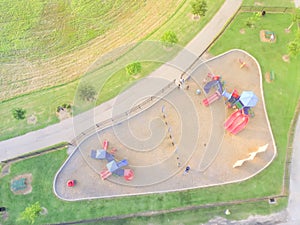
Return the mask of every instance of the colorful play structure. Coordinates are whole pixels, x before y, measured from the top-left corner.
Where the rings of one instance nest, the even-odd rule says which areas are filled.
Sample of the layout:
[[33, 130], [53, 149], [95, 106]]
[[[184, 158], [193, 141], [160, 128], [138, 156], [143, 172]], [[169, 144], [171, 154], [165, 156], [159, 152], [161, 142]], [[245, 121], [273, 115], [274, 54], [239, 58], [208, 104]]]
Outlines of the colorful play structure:
[[239, 167], [243, 165], [246, 161], [251, 161], [255, 158], [258, 153], [261, 153], [266, 151], [268, 147], [268, 144], [266, 144], [266, 145], [258, 147], [258, 149], [256, 151], [249, 153], [249, 157], [247, 157], [247, 158], [236, 161], [236, 162], [233, 166], [233, 168]]
[[91, 158], [99, 160], [103, 160], [103, 159], [107, 160], [106, 168], [101, 171], [100, 175], [103, 181], [113, 174], [120, 176], [123, 176], [125, 180], [129, 181], [133, 179], [134, 175], [134, 173], [132, 169], [127, 168], [123, 169], [123, 167], [128, 166], [128, 160], [124, 159], [120, 161], [116, 161], [114, 154], [117, 151], [113, 148], [111, 152], [108, 152], [108, 144], [110, 143], [106, 139], [103, 143], [102, 149], [96, 150], [91, 150]]
[[275, 40], [275, 33], [271, 31], [265, 30], [264, 31], [264, 35], [265, 39], [269, 40], [271, 42]]
[[204, 106], [208, 106], [219, 99], [223, 96], [227, 99], [225, 103], [229, 108], [233, 108], [237, 110], [231, 114], [224, 124], [224, 128], [230, 133], [235, 135], [245, 128], [249, 121], [249, 115], [251, 108], [257, 104], [258, 100], [257, 96], [251, 91], [243, 91], [241, 95], [235, 90], [231, 93], [227, 92], [224, 88], [224, 82], [221, 81], [221, 77], [213, 75], [209, 73], [208, 77], [212, 79], [206, 83], [204, 87], [204, 91], [208, 94], [210, 90], [214, 88], [215, 90], [214, 94], [211, 95], [203, 100], [202, 102]]

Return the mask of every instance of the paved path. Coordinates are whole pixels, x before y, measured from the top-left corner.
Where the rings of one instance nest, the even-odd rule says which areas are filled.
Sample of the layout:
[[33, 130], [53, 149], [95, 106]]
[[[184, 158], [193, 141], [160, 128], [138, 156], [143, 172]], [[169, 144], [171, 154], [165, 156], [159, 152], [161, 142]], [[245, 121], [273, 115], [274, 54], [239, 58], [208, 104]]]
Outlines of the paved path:
[[[187, 45], [185, 51], [180, 52], [170, 64], [178, 66], [177, 68], [164, 65], [150, 75], [152, 76], [157, 77], [162, 77], [171, 81], [179, 77], [182, 72], [201, 54], [202, 54], [214, 38], [219, 34], [226, 23], [234, 14], [238, 9], [242, 2], [242, 0], [226, 0], [221, 8], [214, 17], [194, 39]], [[71, 118], [59, 123], [40, 130], [29, 133], [15, 138], [0, 142], [0, 161], [15, 157], [22, 154], [52, 145], [64, 141], [70, 142], [74, 137], [75, 135], [73, 119]], [[115, 98], [89, 111], [81, 114], [75, 117], [76, 123], [76, 128], [80, 127], [83, 131], [92, 126], [95, 122], [99, 122], [111, 118]], [[93, 120], [89, 120], [92, 116]], [[78, 128], [75, 132], [78, 133]]]
[[291, 166], [290, 181], [290, 190], [288, 206], [287, 210], [289, 215], [288, 217], [288, 221], [287, 225], [296, 225], [300, 224], [300, 172], [299, 174], [300, 168], [300, 141], [299, 143], [300, 137], [300, 117], [299, 115], [296, 127], [293, 145], [293, 150]]
[[294, 0], [295, 2], [295, 6], [296, 8], [300, 8], [300, 0]]

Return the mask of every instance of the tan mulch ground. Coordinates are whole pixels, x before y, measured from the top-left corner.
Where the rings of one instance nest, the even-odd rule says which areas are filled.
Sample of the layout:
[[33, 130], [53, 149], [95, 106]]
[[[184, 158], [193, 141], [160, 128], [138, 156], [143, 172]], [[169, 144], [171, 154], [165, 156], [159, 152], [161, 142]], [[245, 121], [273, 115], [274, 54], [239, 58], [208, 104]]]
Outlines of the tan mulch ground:
[[[71, 155], [64, 167], [58, 174], [55, 181], [55, 189], [59, 197], [69, 200], [108, 197], [171, 191], [189, 189], [242, 181], [250, 178], [261, 171], [272, 162], [276, 154], [276, 149], [269, 129], [267, 117], [265, 114], [261, 89], [261, 75], [254, 59], [242, 51], [233, 51], [208, 61], [197, 68], [192, 75], [192, 79], [186, 82], [190, 89], [176, 89], [155, 105], [128, 121], [129, 128], [123, 123], [113, 128], [108, 128], [90, 137], [80, 144], [80, 148]], [[201, 102], [205, 97], [203, 90], [204, 80], [209, 72], [221, 76], [229, 93], [236, 88], [240, 94], [244, 91], [253, 91], [259, 99], [258, 104], [254, 107], [255, 117], [250, 119], [246, 128], [237, 135], [231, 135], [224, 130], [223, 123], [234, 111], [226, 107], [223, 99], [216, 101], [209, 107], [204, 107]], [[126, 158], [129, 163], [129, 167], [135, 171], [135, 178], [129, 182], [125, 181], [123, 177], [113, 175], [103, 182], [98, 173], [105, 168], [106, 161], [90, 159], [90, 150], [100, 148], [104, 139], [109, 139], [111, 148], [118, 148], [115, 157], [119, 160]], [[145, 149], [142, 145], [139, 149], [130, 147], [130, 143], [139, 140], [144, 140], [147, 144], [147, 138], [152, 137], [154, 131], [158, 129], [165, 129], [160, 121], [164, 121], [160, 114], [162, 103], [168, 108], [167, 119], [172, 128], [174, 139], [180, 148], [177, 152], [167, 135], [161, 140], [159, 145], [150, 147], [152, 149]], [[238, 168], [233, 168], [233, 164], [238, 160], [247, 158], [251, 152], [255, 151], [260, 146], [269, 144], [267, 151], [259, 154], [252, 161], [248, 161]], [[76, 179], [76, 186], [68, 189], [66, 182], [70, 179]], [[182, 130], [186, 124], [182, 122], [189, 117], [189, 129], [184, 132]], [[186, 100], [193, 101], [194, 109], [185, 107]], [[240, 69], [239, 59], [247, 63], [247, 68]], [[191, 168], [190, 172], [184, 176], [184, 169], [188, 164]], [[176, 158], [178, 156], [182, 166], [178, 167]], [[196, 89], [202, 90], [202, 94], [196, 95]], [[177, 99], [187, 99], [181, 103]], [[213, 89], [207, 96], [213, 95]], [[128, 137], [128, 141], [124, 141], [123, 137]], [[192, 113], [195, 108], [196, 118]], [[184, 113], [178, 113], [183, 109]]]

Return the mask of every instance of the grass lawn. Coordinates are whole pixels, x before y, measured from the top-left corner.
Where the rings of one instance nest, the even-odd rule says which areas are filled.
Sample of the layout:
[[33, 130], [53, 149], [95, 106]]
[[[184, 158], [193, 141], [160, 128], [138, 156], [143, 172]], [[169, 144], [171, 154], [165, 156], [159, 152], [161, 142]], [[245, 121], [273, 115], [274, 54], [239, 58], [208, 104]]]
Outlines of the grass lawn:
[[[273, 83], [264, 83], [265, 97], [270, 119], [278, 148], [278, 155], [274, 162], [264, 171], [252, 179], [240, 183], [208, 188], [191, 190], [182, 192], [120, 198], [69, 203], [58, 200], [52, 193], [52, 184], [55, 173], [66, 158], [65, 150], [51, 153], [14, 164], [11, 169], [11, 174], [0, 179], [0, 192], [8, 194], [0, 198], [1, 204], [14, 209], [10, 211], [9, 220], [3, 224], [13, 224], [21, 211], [30, 203], [38, 201], [49, 210], [49, 215], [39, 217], [37, 223], [41, 224], [121, 215], [146, 211], [172, 209], [187, 206], [194, 206], [212, 203], [263, 197], [281, 194], [283, 170], [288, 129], [300, 92], [299, 88], [292, 88], [300, 86], [298, 58], [292, 58], [290, 63], [286, 63], [281, 60], [281, 56], [287, 52], [285, 46], [289, 39], [293, 38], [293, 33], [287, 34], [283, 30], [289, 23], [290, 15], [278, 14], [267, 15], [254, 29], [249, 29], [244, 26], [247, 17], [253, 14], [241, 13], [224, 34], [212, 48], [210, 52], [216, 55], [232, 48], [240, 48], [248, 51], [256, 57], [261, 64], [263, 72], [273, 69], [276, 77]], [[241, 219], [253, 214], [267, 214], [278, 211], [286, 207], [287, 198], [279, 199], [277, 204], [270, 205], [265, 201], [254, 203], [248, 203], [226, 207], [216, 207], [205, 209], [190, 210], [183, 212], [172, 213], [151, 217], [139, 217], [113, 221], [106, 224], [141, 224], [145, 223], [162, 224], [176, 224], [181, 223], [196, 224], [217, 215], [224, 216], [224, 209], [229, 208], [232, 213], [228, 218], [233, 219]], [[24, 196], [14, 196], [9, 190], [9, 181], [16, 175], [31, 171], [34, 180], [32, 193]], [[276, 33], [278, 38], [276, 44], [260, 43], [258, 33], [261, 28], [270, 29]], [[246, 32], [243, 36], [239, 32], [241, 28], [245, 28]], [[245, 43], [256, 43], [251, 45], [245, 45]], [[277, 21], [276, 26], [271, 22]]]
[[[84, 44], [93, 39], [113, 30], [119, 29], [119, 24], [135, 16], [140, 13], [146, 14], [148, 9], [144, 1], [105, 0], [107, 1], [85, 1], [75, 0], [71, 2], [67, 1], [55, 0], [50, 2], [45, 0], [33, 0], [29, 2], [25, 0], [3, 0], [0, 4], [0, 26], [2, 34], [0, 39], [1, 43], [0, 47], [1, 61], [14, 60], [20, 57], [35, 58], [55, 56], [73, 49]], [[175, 10], [178, 5], [178, 1], [167, 1], [169, 13]], [[165, 20], [170, 14], [160, 14], [160, 20]], [[137, 24], [132, 24], [132, 27], [128, 27], [129, 30], [134, 29]], [[162, 3], [161, 8], [167, 7]]]
[[[48, 209], [48, 214], [45, 216], [39, 216], [36, 221], [36, 224], [42, 224], [63, 222], [122, 215], [133, 213], [155, 210], [171, 209], [179, 207], [198, 205], [223, 200], [221, 196], [227, 194], [226, 188], [220, 187], [222, 189], [216, 188], [202, 189], [185, 192], [120, 198], [75, 202], [67, 202], [59, 200], [53, 193], [52, 184], [55, 174], [67, 157], [66, 151], [63, 147], [61, 150], [21, 161], [12, 165], [10, 174], [0, 179], [0, 192], [6, 195], [1, 195], [0, 204], [8, 208], [9, 216], [6, 221], [0, 220], [1, 224], [16, 224], [18, 218], [21, 212], [29, 205], [39, 201], [42, 206]], [[267, 214], [271, 212], [280, 210], [285, 204], [286, 199], [279, 199], [277, 204], [269, 205], [266, 200], [258, 203], [250, 203], [225, 207], [212, 207], [165, 214], [152, 217], [139, 217], [109, 222], [105, 222], [105, 224], [143, 224], [147, 223], [160, 224], [167, 224], [171, 220], [175, 225], [179, 222], [184, 222], [188, 224], [195, 224], [206, 221], [210, 218], [216, 215], [223, 216], [226, 208], [230, 208], [232, 214], [227, 218], [234, 219], [244, 218], [252, 214], [260, 213]], [[33, 187], [32, 193], [25, 195], [14, 195], [10, 190], [10, 180], [16, 176], [25, 173], [32, 173], [33, 179], [32, 183]], [[236, 188], [233, 184], [231, 188]]]
[[[39, 129], [58, 122], [56, 114], [56, 110], [59, 105], [66, 103], [73, 103], [78, 84], [78, 80], [64, 85], [44, 90], [39, 91], [5, 101], [0, 102], [0, 114], [7, 119], [0, 124], [0, 141], [24, 134], [30, 131]], [[213, 16], [225, 0], [218, 0], [209, 4], [206, 16], [197, 21], [193, 21], [190, 14], [191, 10], [190, 1], [185, 1], [163, 26], [158, 29], [154, 30], [151, 34], [147, 36], [148, 40], [160, 40], [160, 38], [165, 31], [172, 29], [177, 33], [180, 45], [184, 45], [194, 37], [205, 25]], [[129, 86], [134, 80], [126, 75], [125, 70], [120, 71], [115, 74], [106, 73], [100, 77], [98, 76], [96, 82], [98, 88], [104, 85], [100, 97], [96, 103], [97, 105], [117, 95], [122, 90]], [[19, 107], [27, 110], [26, 116], [34, 115], [38, 118], [36, 124], [27, 124], [27, 120], [18, 121], [13, 118], [11, 112], [13, 109]], [[137, 78], [141, 78], [149, 74], [159, 66], [161, 62], [164, 62], [171, 58], [171, 54], [168, 57], [160, 61], [154, 60], [156, 62], [147, 62], [143, 63], [143, 69], [141, 75]], [[95, 106], [93, 102], [92, 104], [81, 104], [80, 109], [76, 106], [75, 107], [76, 114]], [[145, 52], [141, 51], [140, 56], [141, 60], [145, 58]], [[125, 54], [124, 58], [129, 56]], [[116, 87], [116, 83], [118, 83], [118, 87]]]
[[[122, 215], [131, 213], [155, 210], [167, 209], [211, 203], [276, 195], [281, 193], [283, 169], [284, 165], [288, 129], [300, 94], [300, 74], [299, 61], [300, 57], [291, 59], [290, 63], [282, 62], [281, 56], [287, 53], [286, 44], [293, 39], [293, 33], [288, 34], [283, 31], [290, 23], [290, 14], [268, 14], [258, 23], [256, 28], [250, 29], [245, 26], [246, 19], [253, 14], [243, 13], [238, 15], [224, 34], [210, 50], [211, 53], [216, 55], [233, 48], [241, 48], [251, 53], [260, 62], [263, 74], [272, 69], [275, 73], [275, 79], [271, 84], [264, 82], [265, 98], [268, 112], [278, 149], [278, 155], [274, 162], [264, 171], [252, 179], [241, 183], [175, 193], [119, 198], [107, 200], [96, 200], [70, 203], [61, 201], [52, 194], [52, 184], [55, 173], [67, 157], [65, 151], [60, 151], [33, 158], [14, 164], [9, 175], [0, 179], [0, 190], [2, 194], [0, 200], [1, 205], [6, 206], [9, 210], [9, 219], [5, 222], [0, 221], [4, 224], [14, 224], [19, 214], [27, 205], [38, 201], [48, 209], [48, 215], [37, 218], [37, 224], [41, 224], [95, 218], [106, 216]], [[202, 209], [177, 213], [173, 213], [152, 217], [140, 217], [112, 222], [111, 224], [142, 224], [146, 222], [156, 224], [178, 224], [178, 222], [193, 224], [205, 221], [215, 215], [224, 215], [225, 208], [221, 207]], [[229, 219], [240, 219], [252, 214], [267, 214], [285, 208], [288, 199], [281, 199], [274, 205], [270, 205], [265, 202], [253, 203], [231, 206], [229, 210], [233, 212]], [[9, 182], [16, 175], [29, 172], [33, 174], [33, 193], [23, 196], [14, 196], [9, 189]], [[259, 33], [260, 29], [269, 29], [275, 32], [277, 39], [277, 43], [263, 43], [259, 41]], [[239, 32], [241, 28], [245, 29], [245, 35]], [[111, 85], [114, 85], [114, 81], [110, 80]]]
[[293, 7], [295, 6], [293, 1], [289, 0], [263, 0], [259, 1], [255, 0], [243, 0], [243, 5], [252, 6], [262, 6], [279, 7]]

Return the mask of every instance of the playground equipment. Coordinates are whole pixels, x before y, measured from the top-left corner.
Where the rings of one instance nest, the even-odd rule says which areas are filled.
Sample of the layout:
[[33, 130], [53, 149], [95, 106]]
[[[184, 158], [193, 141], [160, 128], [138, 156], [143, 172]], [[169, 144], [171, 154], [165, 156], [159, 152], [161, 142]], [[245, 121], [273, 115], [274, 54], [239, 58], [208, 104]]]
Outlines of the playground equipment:
[[209, 76], [212, 80], [205, 84], [204, 89], [204, 90], [207, 94], [213, 87], [216, 87], [217, 89], [214, 94], [204, 99], [203, 100], [202, 102], [204, 106], [207, 106], [211, 104], [217, 100], [221, 98], [223, 91], [222, 82], [221, 84], [220, 76], [216, 76], [209, 74], [208, 73], [208, 78]]
[[233, 166], [233, 168], [239, 167], [243, 165], [244, 162], [253, 160], [256, 156], [258, 153], [265, 152], [267, 150], [268, 146], [268, 144], [267, 144], [263, 146], [260, 146], [257, 150], [257, 151], [249, 153], [249, 157], [241, 160], [236, 161], [236, 162]]
[[217, 100], [221, 97], [221, 95], [217, 90], [215, 93], [207, 98], [205, 98], [202, 102], [204, 106], [207, 106], [211, 104]]
[[11, 190], [14, 191], [18, 191], [23, 190], [27, 188], [26, 179], [27, 178], [21, 178], [17, 180], [14, 180], [11, 184]]
[[236, 107], [238, 110], [231, 115], [225, 122], [224, 126], [227, 131], [235, 135], [245, 128], [249, 121], [249, 115], [251, 107], [253, 107], [257, 104], [258, 100], [257, 96], [251, 91], [245, 91], [239, 96], [238, 92], [235, 89], [231, 94], [225, 91], [224, 91], [222, 95], [226, 98], [228, 99], [227, 102], [228, 107]]
[[240, 67], [241, 69], [245, 67], [247, 67], [247, 66], [246, 62], [241, 59], [239, 59]]
[[272, 42], [273, 41], [275, 40], [275, 33], [274, 32], [265, 30], [264, 33], [264, 37]]
[[91, 150], [91, 158], [95, 159], [100, 160], [106, 159], [108, 163], [106, 164], [106, 168], [104, 169], [100, 172], [100, 177], [101, 177], [103, 181], [113, 174], [124, 177], [124, 179], [128, 180], [132, 180], [134, 175], [133, 170], [130, 170], [130, 177], [132, 178], [128, 179], [129, 175], [125, 176], [126, 175], [125, 173], [126, 169], [121, 168], [124, 167], [128, 165], [128, 160], [124, 159], [120, 161], [116, 161], [114, 156], [113, 153], [117, 150], [113, 148], [110, 154], [107, 150], [108, 148], [108, 142], [106, 139], [102, 145], [103, 149], [95, 150]]
[[68, 180], [67, 182], [67, 186], [70, 187], [74, 187], [75, 185], [75, 180]]
[[106, 140], [104, 140], [103, 145], [103, 149], [106, 150], [107, 150], [108, 146], [108, 141]]
[[[223, 96], [228, 99], [225, 102], [229, 108], [237, 108], [238, 110], [231, 115], [225, 122], [224, 126], [227, 131], [235, 135], [245, 128], [249, 121], [249, 115], [251, 107], [253, 107], [257, 104], [258, 100], [257, 96], [251, 91], [243, 91], [241, 95], [234, 89], [232, 93], [227, 92], [225, 89], [223, 91], [224, 82], [221, 82], [221, 77], [210, 74], [206, 76], [212, 80], [208, 82], [204, 85], [204, 90], [207, 94], [213, 87], [217, 89], [214, 94], [204, 99], [201, 103], [206, 107], [222, 97]], [[246, 65], [240, 58], [240, 63], [244, 66]]]
[[247, 124], [249, 120], [249, 116], [242, 113], [242, 110], [237, 110], [239, 111], [234, 112], [225, 122], [224, 126], [227, 131], [235, 135], [243, 129], [244, 129]]

